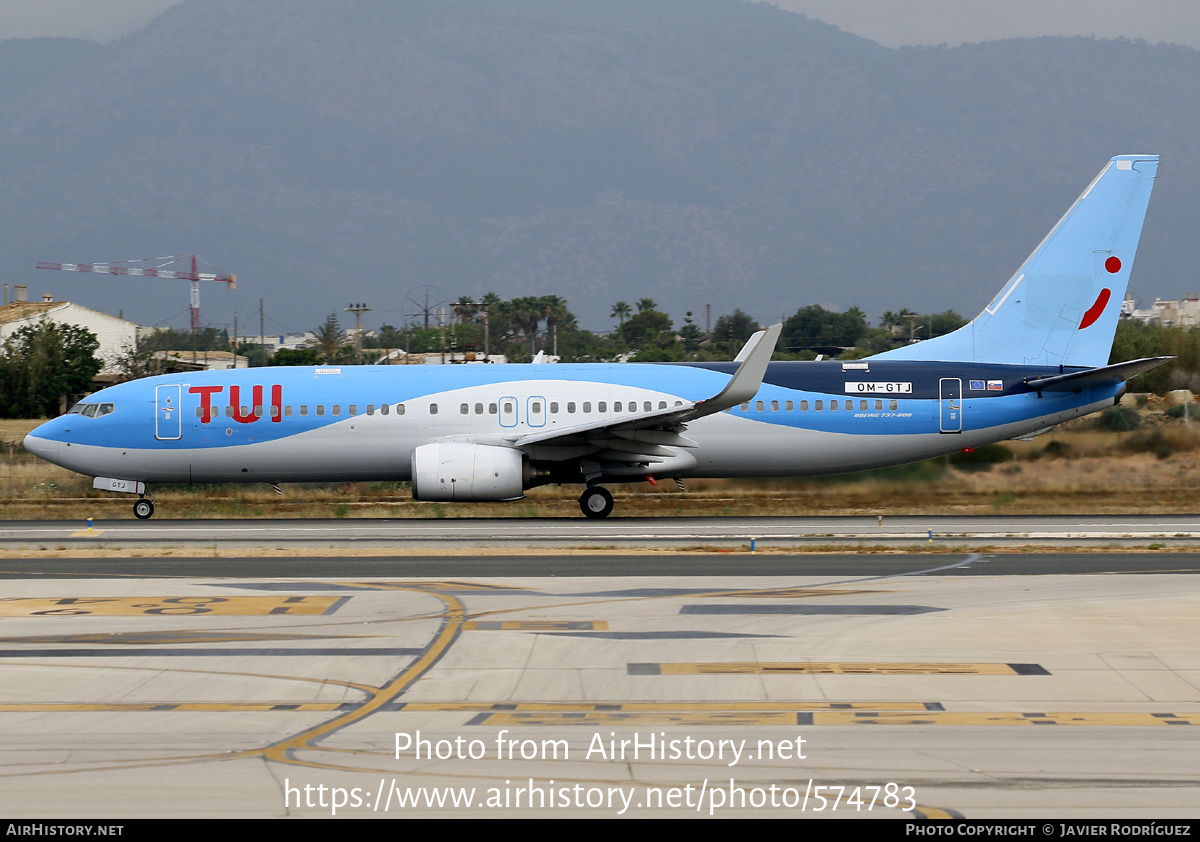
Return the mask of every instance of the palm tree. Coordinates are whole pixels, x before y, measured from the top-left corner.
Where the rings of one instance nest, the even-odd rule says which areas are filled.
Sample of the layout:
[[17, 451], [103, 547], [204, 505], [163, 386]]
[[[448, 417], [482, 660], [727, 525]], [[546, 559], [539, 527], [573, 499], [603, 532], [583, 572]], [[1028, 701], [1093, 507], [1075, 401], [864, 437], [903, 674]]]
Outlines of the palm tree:
[[649, 297], [640, 299], [637, 303], [637, 309], [639, 313], [655, 310], [657, 309], [657, 302]]
[[619, 324], [623, 326], [625, 319], [629, 317], [632, 313], [632, 309], [630, 308], [629, 304], [623, 301], [618, 301], [613, 306], [610, 317], [619, 319]]
[[340, 352], [343, 338], [343, 332], [340, 328], [336, 314], [331, 313], [324, 323], [314, 331], [314, 338], [309, 344], [317, 351], [322, 362], [329, 362], [335, 359]]

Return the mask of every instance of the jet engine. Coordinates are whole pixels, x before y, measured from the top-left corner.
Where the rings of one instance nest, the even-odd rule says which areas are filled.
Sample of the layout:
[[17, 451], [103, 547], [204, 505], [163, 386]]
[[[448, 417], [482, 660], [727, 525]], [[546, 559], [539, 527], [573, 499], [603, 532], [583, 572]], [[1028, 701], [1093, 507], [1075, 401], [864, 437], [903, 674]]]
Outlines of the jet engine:
[[526, 468], [523, 452], [513, 448], [457, 442], [423, 444], [414, 450], [411, 461], [412, 475], [412, 494], [415, 499], [430, 501], [455, 501], [459, 502], [512, 500], [522, 497], [526, 482]]

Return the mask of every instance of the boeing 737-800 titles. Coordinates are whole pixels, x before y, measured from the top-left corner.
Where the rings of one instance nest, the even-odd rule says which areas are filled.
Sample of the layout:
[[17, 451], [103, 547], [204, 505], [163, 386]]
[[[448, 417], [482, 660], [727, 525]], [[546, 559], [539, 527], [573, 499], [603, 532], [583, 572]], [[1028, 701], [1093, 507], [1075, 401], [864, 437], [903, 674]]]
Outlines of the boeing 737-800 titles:
[[770, 362], [780, 325], [755, 333], [732, 363], [276, 367], [150, 377], [101, 390], [29, 434], [24, 446], [41, 458], [94, 478], [95, 488], [136, 494], [135, 516], [148, 519], [154, 510], [149, 484], [411, 480], [414, 498], [438, 501], [518, 500], [531, 486], [582, 483], [581, 509], [588, 517], [606, 517], [614, 505], [603, 483], [661, 479], [821, 475], [908, 463], [1033, 433], [1115, 404], [1127, 379], [1164, 361], [1161, 357], [1107, 365], [1158, 162], [1153, 154], [1114, 157], [976, 319], [953, 333], [855, 361]]

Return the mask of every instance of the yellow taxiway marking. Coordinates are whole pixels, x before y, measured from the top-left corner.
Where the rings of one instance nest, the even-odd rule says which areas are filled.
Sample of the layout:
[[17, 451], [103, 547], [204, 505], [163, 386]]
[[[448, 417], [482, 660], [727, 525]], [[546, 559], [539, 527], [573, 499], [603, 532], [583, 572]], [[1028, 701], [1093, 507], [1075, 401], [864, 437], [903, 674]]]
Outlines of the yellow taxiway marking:
[[913, 702], [704, 702], [536, 702], [514, 703], [464, 702], [421, 702], [401, 703], [400, 707], [406, 711], [548, 712], [607, 712], [756, 711], [774, 712], [834, 710], [901, 711], [925, 711], [930, 709], [926, 703]]
[[341, 710], [343, 703], [168, 703], [129, 703], [107, 704], [63, 703], [41, 704], [0, 704], [0, 713], [17, 712], [203, 712], [223, 712], [316, 711], [325, 712]]
[[916, 715], [881, 711], [877, 713], [842, 711], [813, 712], [813, 725], [845, 725], [864, 724], [887, 725], [1065, 725], [1102, 726], [1200, 725], [1200, 713], [1124, 713], [1102, 712], [968, 712], [933, 711]]
[[550, 621], [469, 621], [462, 626], [464, 630], [538, 631], [576, 631], [581, 630], [608, 631], [608, 623], [604, 621], [568, 621], [564, 620]]
[[470, 725], [513, 726], [544, 725], [548, 726], [585, 725], [602, 727], [633, 724], [645, 725], [725, 726], [776, 725], [797, 725], [798, 718], [797, 713], [775, 712], [689, 712], [685, 711], [665, 712], [593, 712], [584, 714], [578, 713], [511, 713], [503, 712], [483, 714], [471, 721]]
[[960, 712], [928, 711], [920, 713], [860, 710], [850, 711], [817, 710], [767, 711], [730, 710], [723, 711], [688, 711], [681, 705], [674, 711], [597, 711], [572, 713], [565, 711], [500, 711], [480, 714], [471, 720], [470, 725], [505, 726], [530, 725], [555, 726], [577, 725], [594, 726], [636, 725], [803, 725], [826, 726], [865, 725], [941, 725], [964, 726], [1041, 725], [1122, 726], [1187, 725], [1200, 724], [1200, 713], [1178, 714], [1075, 712]]
[[332, 613], [347, 597], [315, 596], [220, 597], [188, 596], [184, 597], [79, 598], [48, 599], [44, 598], [17, 598], [0, 600], [0, 617], [61, 616], [125, 616], [148, 615], [154, 616], [227, 615], [316, 615]]
[[902, 663], [880, 662], [796, 662], [792, 663], [714, 662], [679, 663], [630, 664], [630, 672], [636, 674], [681, 675], [743, 674], [780, 675], [906, 675], [929, 674], [964, 675], [1010, 675], [1025, 674], [1016, 665], [1001, 663]]

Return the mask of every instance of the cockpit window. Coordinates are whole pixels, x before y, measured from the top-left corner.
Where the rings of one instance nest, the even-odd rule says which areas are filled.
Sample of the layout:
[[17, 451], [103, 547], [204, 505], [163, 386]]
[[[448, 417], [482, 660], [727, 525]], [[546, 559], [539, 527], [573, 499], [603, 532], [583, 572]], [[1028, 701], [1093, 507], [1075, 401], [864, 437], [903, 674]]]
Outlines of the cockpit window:
[[75, 404], [69, 411], [68, 414], [79, 414], [88, 418], [102, 417], [113, 412], [115, 408], [114, 403], [100, 403], [102, 404], [80, 402]]

